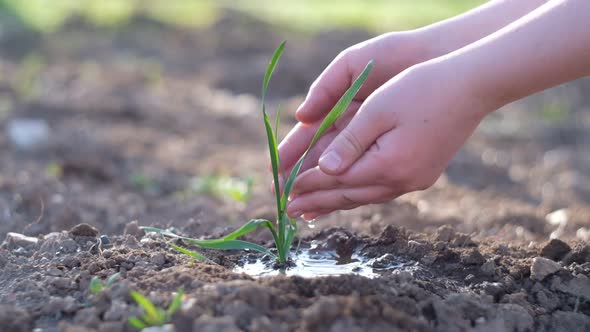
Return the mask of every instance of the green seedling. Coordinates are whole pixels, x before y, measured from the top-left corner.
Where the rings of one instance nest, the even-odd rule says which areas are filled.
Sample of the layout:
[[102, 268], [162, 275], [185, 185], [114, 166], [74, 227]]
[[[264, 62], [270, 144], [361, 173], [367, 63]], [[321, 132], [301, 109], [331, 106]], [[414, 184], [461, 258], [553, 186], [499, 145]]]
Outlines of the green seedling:
[[161, 326], [169, 322], [172, 316], [180, 307], [184, 293], [182, 289], [178, 289], [176, 296], [172, 300], [169, 306], [166, 310], [156, 306], [146, 297], [140, 293], [135, 291], [131, 291], [130, 294], [137, 304], [143, 309], [144, 313], [138, 317], [130, 317], [127, 322], [133, 327], [140, 330], [148, 327], [157, 326]]
[[253, 178], [248, 178], [244, 180], [232, 177], [220, 175], [206, 175], [208, 176], [197, 177], [192, 179], [190, 187], [191, 191], [198, 194], [204, 194], [213, 196], [221, 199], [232, 200], [236, 202], [244, 203], [248, 201], [251, 195], [253, 183]]
[[106, 288], [110, 288], [120, 277], [120, 273], [116, 273], [112, 275], [104, 282], [98, 277], [93, 277], [90, 282], [89, 286], [89, 290], [91, 294], [95, 295], [101, 292]]
[[[281, 188], [279, 181], [281, 170], [277, 144], [278, 140], [278, 130], [280, 118], [280, 107], [278, 108], [274, 130], [266, 110], [266, 97], [270, 79], [272, 75], [285, 46], [284, 41], [275, 51], [266, 70], [262, 87], [262, 112], [268, 144], [274, 184], [277, 214], [275, 223], [264, 219], [257, 219], [251, 220], [235, 231], [219, 239], [207, 240], [201, 240], [183, 237], [169, 231], [150, 227], [142, 227], [145, 231], [158, 233], [168, 237], [176, 238], [203, 248], [224, 250], [237, 249], [242, 249], [258, 251], [275, 257], [278, 263], [282, 265], [288, 262], [290, 250], [297, 232], [297, 222], [286, 214], [288, 201], [295, 179], [299, 172], [306, 157], [311, 149], [318, 140], [346, 110], [368, 76], [373, 66], [373, 61], [369, 62], [363, 71], [323, 120], [306, 150], [294, 166], [288, 177], [281, 177], [286, 180]], [[272, 233], [276, 248], [276, 254], [261, 246], [237, 239], [261, 227], [266, 228]]]

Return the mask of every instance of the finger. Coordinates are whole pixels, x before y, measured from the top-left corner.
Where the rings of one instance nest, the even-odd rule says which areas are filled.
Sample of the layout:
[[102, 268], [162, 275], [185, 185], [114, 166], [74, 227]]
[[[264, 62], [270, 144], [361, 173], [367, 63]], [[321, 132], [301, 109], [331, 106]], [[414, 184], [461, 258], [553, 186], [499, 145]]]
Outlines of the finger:
[[288, 170], [292, 168], [306, 150], [319, 126], [320, 122], [312, 124], [306, 124], [298, 123], [287, 135], [278, 146], [281, 167], [284, 170]]
[[[382, 153], [377, 149], [370, 148], [364, 155], [345, 172], [339, 175], [332, 175], [324, 173], [319, 167], [315, 167], [308, 170], [301, 174], [296, 180], [293, 186], [292, 195], [295, 196], [314, 191], [336, 189], [350, 187], [363, 187], [371, 185], [376, 185], [383, 184], [383, 174], [379, 170], [383, 168], [382, 162], [383, 158], [379, 157], [378, 153]], [[391, 165], [386, 166], [391, 168]]]
[[[292, 168], [307, 148], [319, 126], [320, 120], [317, 124], [307, 125], [299, 123], [285, 138], [279, 147], [279, 155], [281, 159], [281, 167], [286, 175], [290, 174]], [[313, 167], [317, 166], [319, 158], [337, 135], [340, 130], [348, 125], [360, 107], [361, 102], [352, 102], [344, 113], [324, 135], [317, 141], [308, 154], [299, 172], [301, 173]]]
[[382, 202], [396, 197], [395, 193], [391, 188], [383, 186], [369, 186], [371, 187], [353, 188], [348, 188], [329, 190], [311, 192], [297, 197], [290, 202], [287, 209], [288, 216], [297, 217], [309, 212], [327, 210], [334, 210], [351, 209], [363, 205], [374, 203]]
[[320, 120], [326, 115], [348, 88], [352, 81], [352, 73], [350, 72], [346, 52], [343, 52], [335, 58], [315, 81], [311, 86], [305, 100], [296, 111], [296, 117], [298, 121], [305, 123], [311, 123]]
[[389, 112], [382, 111], [387, 109], [388, 105], [372, 102], [369, 99], [360, 109], [347, 126], [341, 130], [338, 136], [334, 139], [332, 143], [321, 156], [318, 162], [319, 166], [323, 172], [333, 175], [341, 174], [345, 171], [366, 152], [366, 150], [374, 144], [377, 138], [394, 127], [394, 122]]
[[328, 210], [323, 210], [321, 211], [317, 211], [306, 213], [303, 216], [302, 214], [302, 218], [306, 221], [310, 222], [317, 218], [321, 216], [326, 215], [334, 211]]

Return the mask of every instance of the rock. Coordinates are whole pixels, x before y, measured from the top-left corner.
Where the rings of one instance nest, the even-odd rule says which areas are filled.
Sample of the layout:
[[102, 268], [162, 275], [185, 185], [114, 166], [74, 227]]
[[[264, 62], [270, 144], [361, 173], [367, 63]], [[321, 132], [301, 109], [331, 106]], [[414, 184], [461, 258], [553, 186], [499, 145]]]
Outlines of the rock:
[[242, 330], [237, 327], [233, 318], [229, 316], [217, 317], [212, 317], [207, 315], [203, 315], [193, 322], [193, 331], [206, 332], [239, 332]]
[[535, 257], [531, 266], [530, 271], [530, 278], [533, 280], [542, 281], [547, 277], [555, 273], [561, 269], [561, 265], [554, 261], [546, 258], [540, 257]]
[[122, 319], [127, 311], [128, 307], [126, 303], [120, 300], [113, 300], [111, 305], [109, 309], [105, 312], [104, 316], [104, 320], [107, 321], [118, 321]]
[[49, 138], [50, 132], [49, 126], [45, 120], [37, 119], [12, 119], [7, 125], [7, 131], [9, 140], [17, 149], [24, 150], [34, 150], [46, 144]]
[[141, 229], [139, 227], [138, 222], [139, 221], [136, 220], [132, 221], [126, 225], [124, 231], [124, 235], [131, 235], [139, 239], [143, 237], [146, 233]]
[[104, 322], [99, 324], [98, 331], [101, 332], [124, 332], [125, 330], [126, 324], [122, 322]]
[[503, 323], [504, 331], [512, 331], [519, 332], [532, 331], [534, 326], [534, 322], [533, 318], [526, 309], [519, 305], [515, 304], [502, 304], [499, 311], [498, 316]]
[[110, 241], [111, 242], [108, 236], [106, 235], [101, 235], [100, 237], [100, 241], [102, 246], [106, 246], [110, 245]]
[[496, 265], [493, 259], [488, 259], [481, 267], [480, 269], [483, 275], [484, 274], [486, 276], [494, 276], [496, 273]]
[[590, 300], [590, 279], [583, 275], [578, 275], [572, 279], [567, 282], [558, 282], [556, 281], [554, 286], [556, 290], [569, 294], [575, 297], [579, 296], [585, 298], [586, 300]]
[[166, 262], [166, 257], [161, 253], [156, 253], [150, 256], [150, 262], [158, 266], [161, 266], [165, 264]]
[[484, 257], [481, 254], [477, 249], [472, 249], [465, 251], [461, 252], [461, 262], [466, 265], [482, 265], [485, 261]]
[[77, 288], [77, 284], [70, 278], [64, 277], [52, 277], [49, 281], [51, 285], [58, 289], [71, 290], [75, 289]]
[[552, 314], [551, 325], [550, 331], [561, 332], [581, 332], [590, 331], [590, 317], [581, 313], [557, 311]]
[[371, 266], [374, 268], [386, 268], [398, 261], [398, 260], [395, 255], [388, 253], [387, 253], [382, 256], [375, 259]]
[[175, 327], [171, 324], [166, 324], [162, 326], [155, 326], [142, 329], [142, 332], [174, 332], [176, 331]]
[[448, 242], [452, 240], [456, 234], [454, 229], [450, 226], [448, 225], [444, 225], [440, 227], [439, 227], [436, 232], [436, 239], [437, 241]]
[[99, 233], [97, 229], [90, 225], [85, 223], [82, 223], [77, 225], [70, 229], [69, 234], [74, 237], [78, 236], [85, 237], [97, 237]]
[[78, 249], [78, 244], [72, 239], [69, 238], [62, 241], [60, 241], [57, 251], [58, 252], [62, 254], [75, 253]]
[[564, 257], [568, 253], [571, 251], [571, 247], [564, 242], [558, 239], [551, 239], [541, 250], [541, 256], [557, 261]]
[[37, 244], [39, 240], [35, 237], [30, 237], [19, 233], [9, 232], [6, 236], [2, 246], [3, 247], [9, 250], [14, 250], [18, 248], [30, 249], [34, 248]]
[[33, 331], [33, 326], [34, 320], [32, 316], [26, 311], [22, 309], [16, 307], [12, 305], [0, 305], [0, 331], [23, 332]]

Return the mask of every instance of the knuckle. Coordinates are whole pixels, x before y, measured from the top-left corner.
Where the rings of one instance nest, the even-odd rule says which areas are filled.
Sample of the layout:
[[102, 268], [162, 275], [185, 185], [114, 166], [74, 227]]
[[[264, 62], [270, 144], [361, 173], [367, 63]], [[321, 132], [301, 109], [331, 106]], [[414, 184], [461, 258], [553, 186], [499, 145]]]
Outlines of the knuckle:
[[359, 140], [354, 133], [347, 128], [345, 128], [340, 132], [341, 141], [345, 147], [353, 152], [357, 155], [361, 155], [364, 151], [364, 148]]
[[345, 193], [342, 193], [340, 196], [340, 202], [342, 206], [348, 207], [357, 206], [358, 204], [359, 203], [355, 200], [349, 195]]

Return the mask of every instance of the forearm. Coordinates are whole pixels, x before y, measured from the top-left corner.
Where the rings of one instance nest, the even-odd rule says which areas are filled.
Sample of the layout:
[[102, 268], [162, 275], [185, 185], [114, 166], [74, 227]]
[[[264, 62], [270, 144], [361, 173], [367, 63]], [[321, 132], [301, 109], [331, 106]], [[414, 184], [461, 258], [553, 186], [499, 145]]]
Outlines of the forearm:
[[493, 34], [466, 47], [434, 61], [440, 63], [451, 70], [473, 94], [483, 101], [490, 101], [493, 105], [491, 111], [513, 101], [559, 84], [585, 76], [590, 75], [590, 21], [587, 16], [590, 11], [590, 0], [552, 0], [534, 11]]
[[425, 27], [415, 31], [423, 36], [429, 46], [430, 53], [429, 57], [433, 58], [443, 55], [461, 48], [493, 33], [525, 15], [547, 2], [549, 0], [492, 0], [474, 9], [463, 14]]

